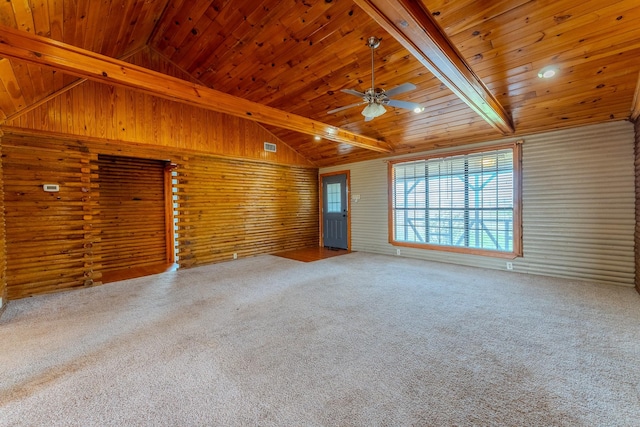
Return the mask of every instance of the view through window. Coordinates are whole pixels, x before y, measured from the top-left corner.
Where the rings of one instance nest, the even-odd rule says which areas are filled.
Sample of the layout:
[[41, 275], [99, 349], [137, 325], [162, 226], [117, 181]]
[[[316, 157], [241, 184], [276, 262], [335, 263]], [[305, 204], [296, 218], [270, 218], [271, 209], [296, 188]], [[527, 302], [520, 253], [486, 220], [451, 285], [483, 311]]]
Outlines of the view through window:
[[331, 183], [327, 185], [326, 191], [327, 195], [327, 212], [331, 213], [342, 212], [341, 199], [341, 187], [340, 183]]
[[515, 219], [517, 205], [514, 170], [515, 147], [509, 147], [447, 157], [416, 159], [391, 164], [391, 185], [392, 243], [414, 246], [439, 246], [512, 253], [519, 249], [513, 245], [519, 237]]

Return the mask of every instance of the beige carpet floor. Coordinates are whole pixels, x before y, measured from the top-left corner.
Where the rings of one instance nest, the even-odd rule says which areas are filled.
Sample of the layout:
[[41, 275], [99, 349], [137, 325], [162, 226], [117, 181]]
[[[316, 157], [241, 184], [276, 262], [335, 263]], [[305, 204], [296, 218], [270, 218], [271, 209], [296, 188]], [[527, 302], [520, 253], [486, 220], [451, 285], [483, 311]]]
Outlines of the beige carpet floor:
[[11, 302], [0, 320], [0, 426], [188, 426], [193, 425], [242, 426], [640, 426], [640, 296], [632, 289], [360, 253], [351, 254], [312, 263], [303, 263], [273, 256], [263, 256], [114, 283], [99, 287]]

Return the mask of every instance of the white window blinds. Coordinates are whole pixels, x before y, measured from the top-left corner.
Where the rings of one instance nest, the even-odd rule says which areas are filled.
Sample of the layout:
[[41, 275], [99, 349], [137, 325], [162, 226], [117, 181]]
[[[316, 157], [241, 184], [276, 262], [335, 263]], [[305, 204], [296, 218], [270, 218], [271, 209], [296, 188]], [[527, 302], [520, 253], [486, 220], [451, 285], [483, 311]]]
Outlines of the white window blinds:
[[493, 251], [510, 252], [514, 251], [514, 149], [507, 148], [450, 157], [434, 158], [392, 164], [392, 205], [393, 241], [400, 243], [406, 243], [469, 248]]

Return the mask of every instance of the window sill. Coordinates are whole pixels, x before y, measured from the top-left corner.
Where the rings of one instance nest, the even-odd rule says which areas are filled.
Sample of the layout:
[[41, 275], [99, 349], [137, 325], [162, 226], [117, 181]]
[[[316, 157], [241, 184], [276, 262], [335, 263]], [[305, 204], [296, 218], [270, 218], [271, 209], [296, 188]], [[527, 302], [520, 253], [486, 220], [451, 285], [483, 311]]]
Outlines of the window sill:
[[424, 250], [429, 250], [445, 252], [451, 252], [472, 255], [484, 256], [503, 259], [514, 259], [523, 255], [520, 253], [488, 250], [463, 247], [450, 246], [426, 244], [419, 244], [393, 241], [389, 242], [394, 246], [401, 247], [406, 247]]

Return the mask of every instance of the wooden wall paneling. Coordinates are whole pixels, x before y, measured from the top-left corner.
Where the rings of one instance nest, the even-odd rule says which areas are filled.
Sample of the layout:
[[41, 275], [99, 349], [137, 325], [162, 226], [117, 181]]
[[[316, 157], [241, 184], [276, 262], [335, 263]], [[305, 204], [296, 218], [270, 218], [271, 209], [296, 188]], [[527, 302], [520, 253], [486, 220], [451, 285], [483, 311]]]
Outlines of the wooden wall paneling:
[[4, 91], [9, 95], [8, 99], [3, 99], [3, 105], [2, 103], [3, 113], [7, 116], [15, 111], [24, 107], [27, 105], [27, 101], [21, 91], [16, 89], [20, 87], [20, 84], [15, 73], [12, 62], [9, 59], [3, 58], [0, 61], [0, 84], [5, 88]]
[[[94, 229], [94, 224], [99, 218], [99, 208], [92, 195], [92, 156], [85, 147], [78, 143], [62, 144], [55, 141], [15, 138], [6, 134], [2, 140], [5, 201], [7, 280], [8, 299], [12, 299], [66, 289], [93, 285], [100, 279], [98, 257], [94, 252], [99, 250], [99, 240]], [[44, 192], [42, 184], [59, 184], [60, 192]]]
[[[315, 166], [263, 127], [254, 122], [124, 89], [98, 83], [87, 81], [78, 86], [18, 117], [7, 121], [7, 126], [27, 128], [35, 130], [142, 143], [197, 151], [234, 157], [242, 157], [276, 163], [311, 167]], [[264, 141], [276, 143], [278, 147], [276, 153], [265, 152], [263, 146]], [[47, 115], [48, 121], [40, 120], [43, 115]]]
[[104, 155], [100, 155], [97, 162], [98, 168], [98, 182], [100, 190], [102, 269], [103, 273], [138, 267], [168, 264], [165, 215], [165, 161], [151, 160]]
[[35, 101], [36, 95], [34, 85], [29, 74], [29, 68], [27, 63], [19, 60], [11, 60], [11, 64], [15, 78], [16, 88], [20, 89], [12, 92], [17, 93], [20, 98], [24, 99], [24, 104], [21, 104], [22, 107], [29, 105]]
[[[8, 114], [11, 114], [14, 109], [13, 103], [11, 101], [10, 97], [9, 92], [2, 79], [0, 76], [0, 121], [4, 121]], [[3, 61], [8, 61], [5, 59], [0, 59], [0, 68]]]
[[125, 120], [125, 126], [124, 124], [126, 134], [139, 135], [138, 128], [142, 126], [142, 122], [138, 122], [136, 111], [137, 106], [136, 97], [137, 93], [133, 91], [125, 91], [124, 95], [126, 98]]
[[233, 259], [234, 253], [241, 257], [318, 245], [318, 210], [317, 169], [288, 167], [199, 156], [181, 158], [177, 174], [177, 217], [178, 221], [177, 242], [179, 263], [182, 268]]

